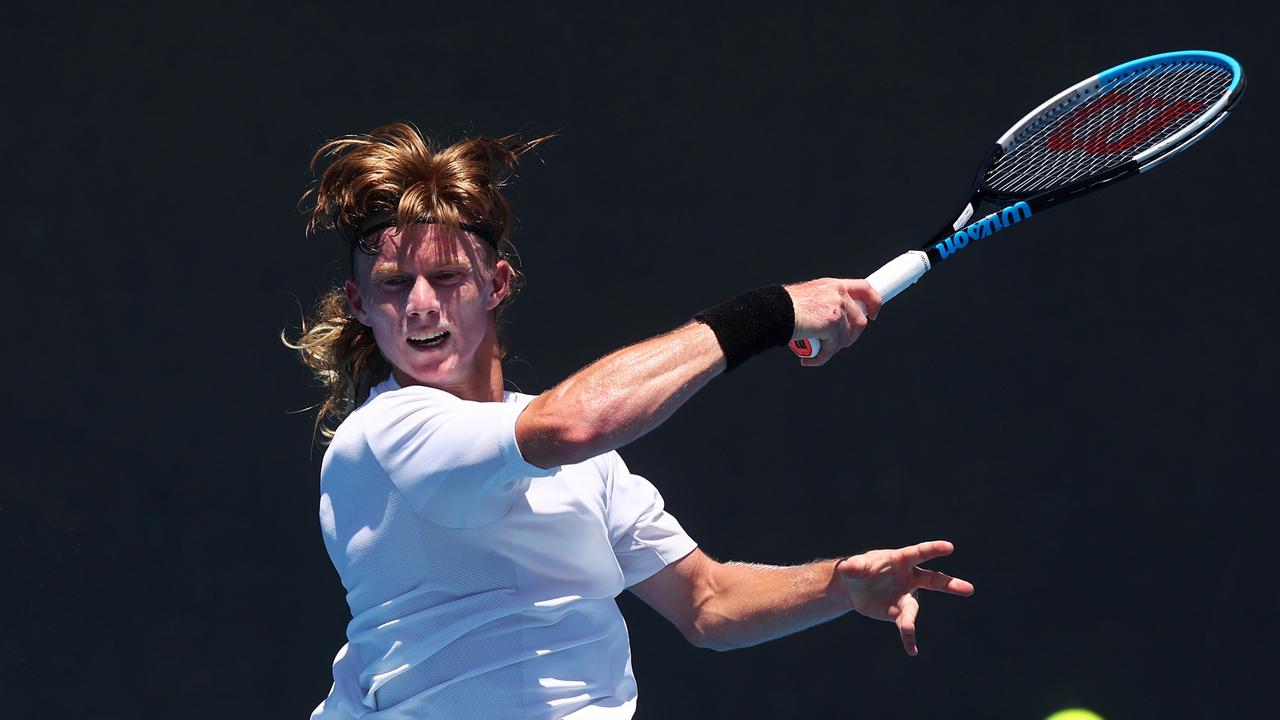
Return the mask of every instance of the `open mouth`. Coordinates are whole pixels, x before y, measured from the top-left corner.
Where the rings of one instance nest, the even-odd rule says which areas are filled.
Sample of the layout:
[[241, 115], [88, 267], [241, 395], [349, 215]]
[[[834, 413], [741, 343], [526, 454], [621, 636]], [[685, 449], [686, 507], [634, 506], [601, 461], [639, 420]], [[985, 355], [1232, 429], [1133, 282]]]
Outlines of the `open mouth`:
[[410, 345], [416, 348], [423, 349], [434, 347], [443, 344], [450, 334], [446, 331], [437, 331], [420, 333], [408, 336], [407, 340]]

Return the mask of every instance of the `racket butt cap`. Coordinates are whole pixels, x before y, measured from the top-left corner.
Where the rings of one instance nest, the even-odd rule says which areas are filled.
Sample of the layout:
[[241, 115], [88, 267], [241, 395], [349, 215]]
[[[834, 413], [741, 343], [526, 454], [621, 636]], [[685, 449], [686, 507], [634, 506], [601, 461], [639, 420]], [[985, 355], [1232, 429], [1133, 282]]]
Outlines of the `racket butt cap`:
[[811, 358], [816, 356], [820, 350], [820, 342], [816, 338], [812, 339], [807, 339], [803, 338], [790, 341], [789, 345], [795, 355], [802, 358]]

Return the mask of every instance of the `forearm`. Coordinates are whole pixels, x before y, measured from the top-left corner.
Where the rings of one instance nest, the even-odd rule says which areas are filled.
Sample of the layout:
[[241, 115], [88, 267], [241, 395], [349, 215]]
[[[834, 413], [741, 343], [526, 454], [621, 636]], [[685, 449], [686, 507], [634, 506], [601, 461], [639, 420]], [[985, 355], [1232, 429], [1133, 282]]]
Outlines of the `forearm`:
[[624, 446], [658, 426], [725, 367], [724, 355], [713, 331], [703, 323], [691, 322], [673, 331], [611, 353], [583, 369], [532, 401], [517, 421], [516, 431], [521, 451], [529, 462], [546, 468], [578, 461]]
[[717, 650], [726, 650], [749, 646], [788, 635], [837, 617], [851, 610], [848, 596], [835, 574], [835, 559], [800, 566], [780, 567], [738, 563], [718, 564], [710, 575], [694, 624], [698, 644]]

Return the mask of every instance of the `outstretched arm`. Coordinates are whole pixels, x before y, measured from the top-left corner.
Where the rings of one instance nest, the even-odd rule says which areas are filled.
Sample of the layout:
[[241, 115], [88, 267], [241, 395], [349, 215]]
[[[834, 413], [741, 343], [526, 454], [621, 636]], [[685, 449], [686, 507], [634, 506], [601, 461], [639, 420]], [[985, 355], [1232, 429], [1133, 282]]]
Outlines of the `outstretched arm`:
[[[515, 429], [518, 446], [527, 462], [545, 468], [582, 461], [625, 445], [660, 425], [711, 379], [725, 370], [725, 357], [714, 332], [704, 323], [691, 322], [673, 331], [614, 352], [594, 362], [532, 401], [518, 418]], [[793, 305], [795, 319], [793, 337], [817, 337], [823, 340], [822, 355], [803, 364], [821, 365], [839, 350], [852, 344], [869, 322], [854, 300], [862, 301], [873, 318], [879, 307], [879, 295], [863, 280], [822, 279], [785, 287]]]
[[630, 589], [676, 625], [693, 644], [718, 650], [728, 650], [757, 644], [802, 630], [853, 610], [869, 617], [895, 622], [907, 654], [916, 655], [915, 621], [919, 606], [914, 592], [920, 588], [967, 596], [975, 590], [969, 582], [917, 566], [927, 560], [950, 554], [954, 547], [947, 541], [933, 541], [895, 550], [876, 550], [841, 560], [821, 561], [801, 566], [779, 567], [734, 563], [717, 563], [698, 549]]

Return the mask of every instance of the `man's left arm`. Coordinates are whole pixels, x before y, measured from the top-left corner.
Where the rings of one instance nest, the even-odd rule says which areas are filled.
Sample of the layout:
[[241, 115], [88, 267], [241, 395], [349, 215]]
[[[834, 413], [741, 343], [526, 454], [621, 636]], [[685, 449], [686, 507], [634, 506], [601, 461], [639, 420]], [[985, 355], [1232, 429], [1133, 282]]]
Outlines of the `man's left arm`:
[[920, 588], [965, 596], [974, 593], [970, 582], [919, 567], [920, 563], [952, 553], [954, 547], [947, 541], [932, 541], [894, 550], [875, 550], [848, 558], [788, 567], [716, 562], [698, 549], [629, 589], [679, 628], [692, 644], [721, 651], [746, 647], [794, 633], [855, 610], [868, 617], [895, 622], [907, 654], [916, 655], [915, 620], [919, 605], [915, 593]]

